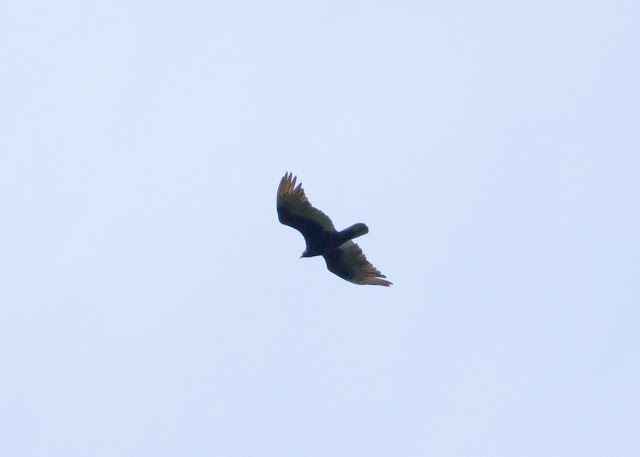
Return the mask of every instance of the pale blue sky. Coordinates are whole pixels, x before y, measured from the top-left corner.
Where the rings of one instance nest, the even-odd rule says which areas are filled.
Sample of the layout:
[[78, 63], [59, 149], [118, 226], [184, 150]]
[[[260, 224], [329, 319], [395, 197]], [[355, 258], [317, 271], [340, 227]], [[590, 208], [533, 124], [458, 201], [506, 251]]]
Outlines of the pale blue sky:
[[[640, 283], [640, 132], [640, 4], [634, 1], [420, 2], [71, 2], [7, 1], [0, 8], [0, 360], [0, 456], [452, 456], [640, 456]], [[369, 258], [394, 284], [391, 288], [351, 285], [328, 272], [322, 259], [297, 259], [304, 248], [303, 237], [276, 221], [276, 186], [286, 170], [298, 175], [312, 203], [327, 213], [339, 228], [365, 221], [371, 232], [357, 241]]]

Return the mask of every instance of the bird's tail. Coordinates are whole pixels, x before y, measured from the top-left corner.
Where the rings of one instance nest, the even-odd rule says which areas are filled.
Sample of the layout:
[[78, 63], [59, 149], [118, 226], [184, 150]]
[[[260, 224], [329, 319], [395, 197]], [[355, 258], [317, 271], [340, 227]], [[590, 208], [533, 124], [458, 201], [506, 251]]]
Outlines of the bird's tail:
[[358, 237], [368, 233], [369, 229], [364, 223], [357, 223], [339, 232], [339, 237], [341, 242], [338, 244], [340, 245], [350, 240]]

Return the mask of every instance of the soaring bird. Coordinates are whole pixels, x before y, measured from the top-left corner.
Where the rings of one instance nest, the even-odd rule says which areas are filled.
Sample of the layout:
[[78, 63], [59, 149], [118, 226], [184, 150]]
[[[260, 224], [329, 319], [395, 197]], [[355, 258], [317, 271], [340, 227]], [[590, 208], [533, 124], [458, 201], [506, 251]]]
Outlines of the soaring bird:
[[336, 230], [330, 218], [321, 211], [313, 207], [307, 198], [300, 184], [296, 185], [296, 177], [292, 177], [292, 173], [286, 173], [280, 182], [277, 193], [277, 211], [279, 220], [282, 224], [292, 227], [301, 232], [306, 242], [306, 248], [300, 257], [310, 257], [322, 255], [325, 260], [328, 270], [340, 277], [355, 284], [388, 286], [392, 285], [381, 272], [368, 262], [360, 247], [351, 240], [369, 232], [368, 227], [363, 223], [357, 223], [341, 231]]

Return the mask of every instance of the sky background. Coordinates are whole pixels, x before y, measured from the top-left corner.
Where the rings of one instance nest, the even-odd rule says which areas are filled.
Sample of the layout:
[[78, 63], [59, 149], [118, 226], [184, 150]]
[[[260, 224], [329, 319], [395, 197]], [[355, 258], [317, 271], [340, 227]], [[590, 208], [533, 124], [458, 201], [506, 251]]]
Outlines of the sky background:
[[[640, 132], [640, 5], [637, 1], [227, 2], [76, 1], [8, 1], [0, 7], [0, 450], [2, 456], [441, 456], [640, 456]], [[298, 175], [311, 202], [330, 216], [338, 228], [365, 221], [371, 232], [357, 241], [370, 261], [395, 284], [389, 288], [353, 285], [328, 272], [322, 259], [297, 259], [305, 247], [301, 235], [278, 222], [275, 207], [276, 187], [286, 170]]]

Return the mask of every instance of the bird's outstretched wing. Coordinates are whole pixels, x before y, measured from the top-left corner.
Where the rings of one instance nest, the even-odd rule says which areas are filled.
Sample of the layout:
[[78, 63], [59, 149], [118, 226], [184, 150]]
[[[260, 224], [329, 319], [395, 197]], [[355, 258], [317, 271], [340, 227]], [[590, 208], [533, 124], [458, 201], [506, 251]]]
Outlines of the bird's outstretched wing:
[[294, 228], [301, 232], [305, 238], [314, 236], [323, 231], [336, 231], [330, 218], [321, 211], [312, 206], [306, 196], [300, 184], [296, 185], [296, 177], [292, 177], [292, 173], [286, 173], [279, 185], [277, 193], [277, 209], [279, 221], [284, 224]]
[[348, 241], [338, 248], [324, 255], [328, 270], [342, 278], [355, 284], [370, 285], [391, 286], [391, 282], [382, 278], [387, 278], [369, 262], [364, 254], [357, 244], [351, 241]]

